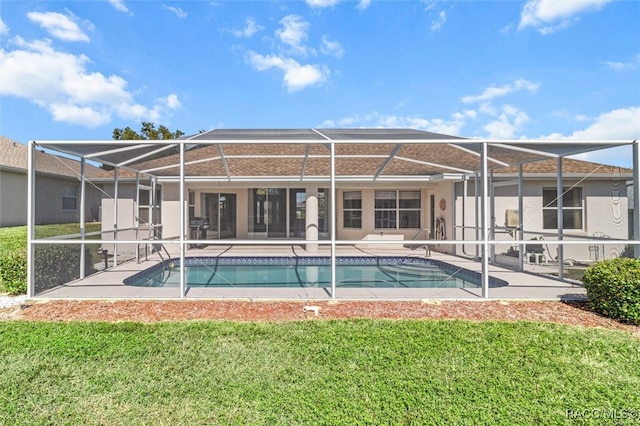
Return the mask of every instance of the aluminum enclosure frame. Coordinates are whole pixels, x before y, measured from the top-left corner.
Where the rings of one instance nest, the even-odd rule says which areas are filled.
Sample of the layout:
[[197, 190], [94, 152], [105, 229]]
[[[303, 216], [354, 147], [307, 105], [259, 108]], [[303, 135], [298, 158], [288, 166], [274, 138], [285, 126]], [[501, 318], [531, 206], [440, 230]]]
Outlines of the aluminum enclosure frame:
[[[87, 244], [84, 213], [80, 218], [80, 240], [68, 238], [56, 239], [36, 239], [34, 231], [35, 219], [35, 149], [43, 148], [80, 158], [82, 165], [79, 181], [81, 182], [80, 205], [84, 207], [86, 178], [84, 164], [89, 160], [114, 166], [114, 240], [90, 240], [92, 244], [136, 244], [141, 240], [117, 240], [118, 225], [117, 220], [119, 169], [135, 174], [138, 188], [140, 174], [148, 175], [156, 181], [179, 182], [181, 206], [185, 204], [185, 185], [189, 182], [250, 182], [255, 176], [235, 176], [230, 172], [222, 145], [306, 145], [301, 176], [260, 176], [261, 180], [277, 182], [329, 182], [331, 190], [330, 240], [295, 240], [297, 244], [316, 244], [329, 246], [331, 253], [331, 297], [336, 298], [335, 264], [337, 246], [360, 244], [362, 240], [337, 240], [336, 235], [336, 182], [426, 182], [447, 179], [462, 179], [475, 175], [480, 179], [481, 208], [480, 237], [472, 240], [449, 240], [446, 244], [459, 245], [471, 244], [482, 248], [480, 256], [482, 264], [482, 298], [489, 298], [489, 279], [488, 270], [491, 249], [502, 244], [526, 244], [523, 233], [520, 229], [517, 239], [508, 241], [496, 240], [490, 223], [491, 207], [491, 172], [502, 167], [518, 166], [518, 184], [522, 186], [522, 165], [545, 159], [556, 159], [559, 169], [557, 180], [558, 193], [562, 192], [562, 159], [569, 156], [612, 147], [632, 145], [633, 167], [633, 240], [607, 240], [611, 244], [633, 244], [635, 257], [640, 257], [640, 150], [637, 140], [578, 140], [574, 141], [560, 140], [527, 141], [517, 140], [467, 139], [449, 137], [434, 137], [426, 138], [410, 137], [402, 139], [380, 138], [332, 139], [319, 130], [311, 129], [319, 138], [302, 140], [285, 138], [207, 138], [201, 135], [179, 140], [161, 141], [30, 141], [28, 153], [28, 297], [35, 297], [34, 274], [34, 248], [40, 244]], [[384, 175], [384, 171], [393, 160], [397, 160], [401, 146], [414, 145], [447, 145], [477, 156], [479, 167], [475, 170], [461, 169], [454, 164], [434, 164], [451, 172], [423, 175]], [[396, 145], [387, 156], [377, 155], [383, 164], [371, 175], [337, 175], [336, 163], [347, 156], [337, 153], [337, 148], [353, 144], [380, 145]], [[186, 154], [195, 144], [202, 145], [218, 145], [222, 154], [219, 159], [223, 162], [226, 176], [187, 176], [185, 169], [189, 163], [185, 161]], [[136, 169], [132, 163], [175, 147], [179, 148], [179, 163], [166, 167], [179, 167], [178, 176], [164, 177], [153, 174], [159, 169]], [[187, 227], [185, 209], [181, 207], [179, 240], [159, 239], [159, 244], [179, 244], [181, 264], [185, 263], [185, 255], [188, 245], [198, 243], [185, 235]], [[304, 169], [310, 158], [329, 159], [330, 170], [327, 176], [305, 176]], [[232, 240], [232, 245], [272, 245], [291, 244], [290, 241], [253, 239], [249, 240]], [[573, 241], [562, 239], [562, 214], [558, 214], [558, 241], [552, 241], [562, 249], [563, 245], [591, 244], [593, 240]], [[316, 143], [329, 149], [328, 155], [310, 155], [310, 147]], [[515, 157], [523, 155], [516, 161], [490, 154], [492, 150], [509, 152]], [[184, 273], [185, 268], [181, 268], [180, 297], [185, 298], [187, 291]], [[404, 244], [405, 240], [386, 240], [382, 241], [367, 241], [367, 244]], [[414, 244], [431, 244], [433, 240], [415, 240]], [[207, 244], [229, 244], [229, 240], [207, 242]], [[518, 189], [518, 205], [522, 206], [522, 191]], [[84, 277], [84, 262], [80, 263], [80, 277]], [[419, 159], [408, 159], [409, 162], [430, 163]], [[292, 157], [283, 155], [268, 157], [274, 159]], [[558, 201], [560, 211], [563, 204]]]

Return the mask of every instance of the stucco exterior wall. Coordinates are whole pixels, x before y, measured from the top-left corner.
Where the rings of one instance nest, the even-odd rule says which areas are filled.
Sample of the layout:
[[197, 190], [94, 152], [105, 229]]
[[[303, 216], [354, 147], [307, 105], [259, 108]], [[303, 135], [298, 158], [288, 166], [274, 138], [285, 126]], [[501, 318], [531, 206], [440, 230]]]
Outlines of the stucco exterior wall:
[[[79, 180], [39, 174], [36, 177], [34, 197], [35, 201], [35, 224], [52, 224], [80, 222], [80, 184]], [[14, 172], [4, 170], [0, 172], [0, 227], [27, 225], [27, 203], [28, 193], [26, 173]], [[85, 188], [85, 221], [90, 222], [99, 220], [99, 208], [101, 201], [101, 192], [96, 188], [87, 184]], [[76, 197], [76, 209], [63, 209], [63, 198], [67, 186], [75, 188], [74, 193]]]
[[[628, 239], [628, 204], [626, 187], [609, 180], [582, 180], [566, 178], [562, 180], [564, 187], [582, 188], [583, 218], [582, 229], [564, 229], [563, 236], [565, 240], [569, 240], [603, 234], [615, 239]], [[557, 256], [558, 245], [550, 242], [557, 237], [543, 234], [557, 234], [557, 229], [543, 229], [543, 201], [542, 196], [544, 188], [556, 188], [556, 180], [527, 180], [523, 184], [523, 224], [525, 232], [524, 238], [528, 240], [542, 237], [549, 256], [553, 258]], [[624, 246], [608, 245], [596, 247], [595, 245], [564, 245], [564, 258], [582, 261], [602, 260], [603, 256], [607, 258], [616, 257], [624, 250]], [[505, 227], [507, 210], [518, 211], [517, 189], [516, 185], [495, 188], [494, 203], [495, 207], [494, 222], [497, 227]], [[468, 226], [475, 226], [475, 215], [474, 184], [471, 180], [468, 185], [468, 195], [464, 210], [462, 200], [462, 184], [456, 184], [456, 223], [461, 226], [464, 222]], [[504, 231], [497, 231], [494, 239], [509, 241], [515, 239]], [[506, 252], [510, 245], [501, 245], [496, 247], [496, 253]], [[469, 240], [475, 238], [474, 230], [469, 229], [464, 237]], [[457, 238], [463, 239], [462, 231], [458, 231]], [[473, 247], [465, 247], [468, 252], [474, 251]]]
[[27, 185], [27, 178], [26, 174], [2, 170], [0, 173], [0, 227], [4, 227], [25, 225], [27, 221], [27, 195], [26, 191]]

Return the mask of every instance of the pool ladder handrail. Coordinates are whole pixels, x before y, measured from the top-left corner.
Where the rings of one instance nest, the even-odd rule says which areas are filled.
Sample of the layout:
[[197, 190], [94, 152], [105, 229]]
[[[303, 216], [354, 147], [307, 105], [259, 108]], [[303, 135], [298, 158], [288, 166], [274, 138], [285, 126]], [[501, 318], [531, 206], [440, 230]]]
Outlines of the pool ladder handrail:
[[[431, 232], [429, 228], [424, 228], [420, 230], [410, 239], [410, 241], [414, 241], [424, 232], [425, 234], [425, 238], [423, 239], [427, 240], [431, 239]], [[429, 244], [424, 244], [424, 246], [426, 250], [425, 257], [430, 257], [431, 255], [431, 248]], [[413, 250], [422, 246], [423, 245], [409, 244], [404, 244], [404, 247]]]

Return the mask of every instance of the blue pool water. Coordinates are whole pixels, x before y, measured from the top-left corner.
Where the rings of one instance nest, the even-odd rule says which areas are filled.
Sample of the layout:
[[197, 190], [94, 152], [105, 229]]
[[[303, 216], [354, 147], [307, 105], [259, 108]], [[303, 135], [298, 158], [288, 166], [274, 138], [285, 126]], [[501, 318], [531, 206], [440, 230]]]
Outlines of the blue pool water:
[[[190, 287], [263, 287], [331, 287], [331, 274], [330, 257], [222, 257], [214, 258], [200, 257], [186, 259], [186, 284]], [[368, 287], [385, 288], [479, 288], [481, 279], [479, 273], [458, 268], [441, 261], [414, 257], [337, 257], [336, 262], [336, 287], [364, 288]], [[126, 285], [149, 287], [178, 287], [180, 280], [180, 267], [178, 258], [162, 265], [158, 265], [124, 280]], [[504, 286], [507, 282], [490, 278], [490, 286]]]

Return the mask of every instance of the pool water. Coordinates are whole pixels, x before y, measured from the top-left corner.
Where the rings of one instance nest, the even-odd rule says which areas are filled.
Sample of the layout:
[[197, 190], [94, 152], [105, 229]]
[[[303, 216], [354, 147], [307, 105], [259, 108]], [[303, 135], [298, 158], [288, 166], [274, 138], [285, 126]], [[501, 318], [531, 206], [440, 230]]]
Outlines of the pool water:
[[[221, 258], [186, 258], [186, 284], [190, 287], [262, 287], [331, 287], [330, 257], [233, 257]], [[336, 262], [336, 287], [364, 288], [368, 287], [383, 288], [478, 288], [480, 284], [480, 277], [478, 273], [454, 267], [445, 263], [428, 259], [412, 257], [386, 257], [382, 258], [364, 257], [337, 257]], [[180, 282], [180, 271], [179, 260], [174, 260], [168, 264], [159, 265], [137, 274], [124, 281], [126, 285], [149, 287], [178, 287]]]

